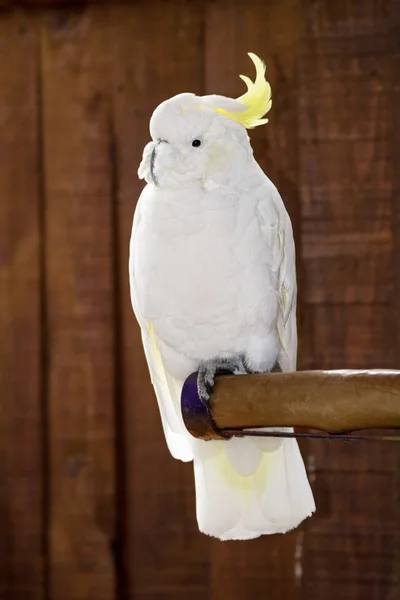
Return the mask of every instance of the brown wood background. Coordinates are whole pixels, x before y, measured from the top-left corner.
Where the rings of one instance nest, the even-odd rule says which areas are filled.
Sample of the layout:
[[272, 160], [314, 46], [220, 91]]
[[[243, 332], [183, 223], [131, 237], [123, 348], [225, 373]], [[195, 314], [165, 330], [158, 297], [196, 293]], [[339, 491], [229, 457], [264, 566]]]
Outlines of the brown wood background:
[[237, 74], [252, 72], [246, 52], [252, 49], [266, 60], [275, 99], [269, 125], [251, 133], [256, 157], [283, 194], [293, 221], [298, 247], [301, 333], [300, 368], [400, 367], [400, 0], [147, 0], [83, 3], [0, 0], [0, 24], [0, 600], [221, 600], [272, 599], [317, 600], [397, 600], [400, 596], [400, 446], [387, 443], [308, 443], [303, 449], [316, 497], [317, 515], [290, 534], [240, 543], [220, 543], [198, 533], [195, 518], [192, 467], [173, 460], [167, 452], [129, 298], [127, 264], [132, 213], [142, 186], [136, 175], [152, 109], [163, 99], [181, 91], [238, 95], [244, 90]]

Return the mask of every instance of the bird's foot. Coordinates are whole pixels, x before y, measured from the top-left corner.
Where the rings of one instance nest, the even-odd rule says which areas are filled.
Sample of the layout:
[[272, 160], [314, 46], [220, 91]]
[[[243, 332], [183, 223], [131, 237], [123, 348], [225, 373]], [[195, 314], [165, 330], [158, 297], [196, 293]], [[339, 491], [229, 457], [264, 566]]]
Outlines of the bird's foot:
[[219, 357], [199, 362], [197, 385], [199, 397], [203, 404], [207, 406], [209, 401], [211, 392], [215, 382], [215, 378], [217, 374], [229, 373], [233, 373], [237, 370], [242, 370], [244, 365], [244, 358], [240, 355], [236, 355], [226, 358]]
[[282, 369], [277, 360], [272, 368], [270, 372], [271, 373], [282, 373]]
[[245, 359], [243, 363], [246, 373], [250, 374], [261, 373], [259, 372], [278, 373], [282, 373], [282, 369], [280, 365], [277, 360], [271, 369], [267, 371], [259, 371], [252, 369], [247, 360]]

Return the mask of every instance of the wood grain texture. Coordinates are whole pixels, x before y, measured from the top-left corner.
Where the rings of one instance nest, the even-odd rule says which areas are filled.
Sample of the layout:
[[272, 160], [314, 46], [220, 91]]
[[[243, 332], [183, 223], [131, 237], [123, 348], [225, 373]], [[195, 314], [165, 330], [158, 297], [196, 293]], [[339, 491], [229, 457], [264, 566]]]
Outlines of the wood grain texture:
[[[395, 364], [400, 365], [400, 263], [399, 259], [400, 253], [400, 113], [399, 109], [400, 103], [400, 0], [392, 0], [390, 17], [392, 26], [391, 33], [392, 65], [392, 71], [394, 78], [392, 90], [391, 114], [392, 118], [391, 138], [391, 154], [392, 162], [391, 167], [393, 179], [392, 192], [392, 225], [393, 241], [392, 264], [393, 271], [392, 318], [396, 326], [390, 328], [391, 336], [391, 342], [394, 348], [395, 358]], [[394, 560], [396, 565], [400, 565], [400, 451], [395, 455], [396, 463], [394, 478], [394, 488], [393, 492], [396, 504], [395, 520], [397, 524], [396, 544], [394, 550]], [[400, 568], [396, 569], [396, 585], [392, 585], [392, 598], [400, 589]]]
[[44, 558], [42, 543], [43, 536], [42, 493], [42, 417], [41, 344], [40, 222], [41, 200], [39, 194], [39, 161], [37, 72], [38, 60], [36, 27], [22, 14], [0, 14], [0, 121], [1, 125], [0, 148], [0, 327], [0, 594], [1, 600], [43, 599]]
[[103, 10], [88, 8], [57, 11], [43, 14], [41, 26], [46, 211], [45, 238], [46, 249], [48, 325], [49, 453], [49, 597], [53, 600], [78, 600], [82, 599], [111, 600], [115, 598], [115, 582], [112, 546], [114, 535], [115, 476], [114, 469], [114, 343], [112, 211], [111, 200], [109, 68], [108, 12]]
[[[304, 2], [304, 8], [308, 16], [307, 43], [301, 65], [301, 89], [299, 109], [301, 114], [300, 141], [301, 139], [303, 240], [301, 251], [305, 276], [304, 285], [304, 302], [340, 302], [351, 303], [388, 302], [391, 294], [391, 263], [392, 241], [390, 226], [391, 197], [390, 146], [388, 142], [390, 127], [390, 113], [391, 65], [381, 41], [379, 56], [372, 51], [378, 36], [387, 33], [390, 26], [385, 3], [366, 3], [362, 12], [356, 2], [337, 2], [335, 8], [325, 2]], [[365, 45], [367, 41], [371, 44], [371, 52], [366, 52]]]
[[[300, 3], [294, 0], [242, 3], [227, 0], [206, 4], [206, 93], [221, 93], [235, 98], [244, 92], [244, 85], [237, 76], [242, 73], [252, 77], [254, 68], [246, 52], [252, 51], [264, 59], [267, 65], [267, 76], [272, 86], [273, 108], [268, 116], [270, 120], [267, 126], [249, 132], [255, 157], [266, 173], [277, 186], [289, 211], [296, 238], [299, 230], [299, 197], [297, 187], [298, 169], [297, 140], [297, 57], [299, 50], [301, 27]], [[269, 598], [300, 598], [300, 578], [295, 570], [295, 557], [302, 535], [302, 527], [294, 532], [281, 536], [265, 536], [250, 542], [213, 544], [211, 598], [217, 600], [224, 596], [233, 600], [253, 597], [262, 599], [267, 593]]]
[[304, 269], [303, 284], [303, 301], [310, 304], [334, 303], [359, 304], [388, 304], [391, 300], [393, 289], [393, 281], [391, 265], [392, 259], [392, 240], [391, 221], [389, 217], [361, 220], [339, 217], [334, 219], [304, 219], [302, 230], [302, 250], [301, 255]]
[[[336, 433], [366, 429], [391, 428], [400, 428], [400, 371], [392, 370], [342, 370], [320, 371], [316, 370], [290, 373], [283, 373], [243, 375], [239, 378], [233, 375], [218, 378], [214, 387], [210, 403], [213, 419], [219, 429], [263, 427], [288, 427], [295, 426], [313, 428]], [[320, 403], [323, 395], [324, 402]]]
[[113, 41], [113, 85], [115, 108], [115, 147], [118, 170], [117, 178], [120, 299], [119, 310], [121, 321], [121, 377], [123, 388], [123, 435], [126, 459], [125, 520], [125, 564], [128, 574], [127, 597], [169, 600], [203, 599], [209, 592], [209, 539], [198, 532], [195, 511], [193, 467], [172, 459], [165, 443], [155, 397], [150, 382], [138, 328], [131, 308], [127, 268], [130, 233], [134, 208], [143, 186], [136, 176], [144, 145], [149, 141], [149, 119], [156, 106], [172, 95], [185, 91], [202, 92], [202, 11], [200, 2], [185, 2], [180, 0], [170, 3], [154, 0], [115, 8], [112, 19]]
[[[392, 190], [390, 112], [393, 82], [390, 7], [388, 2], [314, 2], [305, 0], [303, 4], [306, 44], [300, 63], [300, 183], [302, 198], [302, 253], [305, 276], [304, 334], [302, 344], [303, 368], [339, 368], [396, 367], [395, 346], [391, 340], [394, 317], [392, 306], [393, 278]], [[393, 444], [364, 444], [341, 447], [308, 442], [308, 465], [315, 490], [317, 513], [308, 523], [303, 545], [304, 598], [308, 600], [339, 597], [345, 600], [395, 598], [399, 595], [395, 549], [399, 542], [398, 501], [395, 488], [398, 447]]]
[[304, 310], [303, 335], [303, 352], [302, 369], [325, 368], [329, 369], [352, 368], [389, 368], [396, 367], [394, 347], [390, 340], [388, 332], [392, 322], [391, 305], [369, 305], [323, 304], [321, 305], [307, 305]]
[[95, 3], [106, 2], [109, 0], [40, 0], [0, 0], [0, 8], [12, 9], [17, 8], [40, 8], [63, 7], [67, 7], [73, 5], [84, 5], [90, 3], [94, 4]]

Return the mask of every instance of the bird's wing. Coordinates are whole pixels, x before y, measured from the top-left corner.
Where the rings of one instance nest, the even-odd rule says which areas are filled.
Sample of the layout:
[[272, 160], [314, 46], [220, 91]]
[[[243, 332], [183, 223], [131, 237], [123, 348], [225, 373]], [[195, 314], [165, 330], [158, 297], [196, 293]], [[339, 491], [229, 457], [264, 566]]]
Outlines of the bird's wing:
[[282, 348], [279, 359], [280, 367], [285, 371], [296, 370], [297, 350], [296, 300], [297, 295], [295, 249], [293, 233], [291, 221], [279, 192], [267, 177], [266, 184], [262, 189], [257, 205], [257, 209], [262, 231], [270, 254], [270, 268], [277, 274], [276, 281], [280, 310], [277, 326]]
[[182, 384], [169, 373], [165, 367], [158, 346], [157, 336], [152, 323], [146, 319], [141, 312], [135, 277], [135, 255], [140, 239], [138, 235], [141, 220], [140, 205], [143, 196], [143, 192], [135, 211], [130, 246], [129, 269], [130, 291], [133, 310], [140, 326], [143, 345], [152, 383], [156, 394], [164, 432], [168, 447], [173, 457], [186, 462], [193, 460], [193, 453], [190, 436], [184, 426], [180, 410], [180, 399]]

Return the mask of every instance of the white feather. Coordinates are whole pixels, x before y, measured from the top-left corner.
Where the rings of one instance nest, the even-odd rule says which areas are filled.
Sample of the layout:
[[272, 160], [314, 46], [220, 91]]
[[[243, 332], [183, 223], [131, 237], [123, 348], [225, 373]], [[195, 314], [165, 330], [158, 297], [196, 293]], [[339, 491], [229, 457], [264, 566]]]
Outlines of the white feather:
[[185, 428], [180, 411], [180, 402], [181, 384], [165, 370], [157, 345], [155, 337], [151, 332], [142, 331], [142, 339], [146, 357], [160, 412], [164, 433], [169, 450], [174, 458], [187, 462], [193, 460], [193, 453], [191, 445], [191, 438]]

